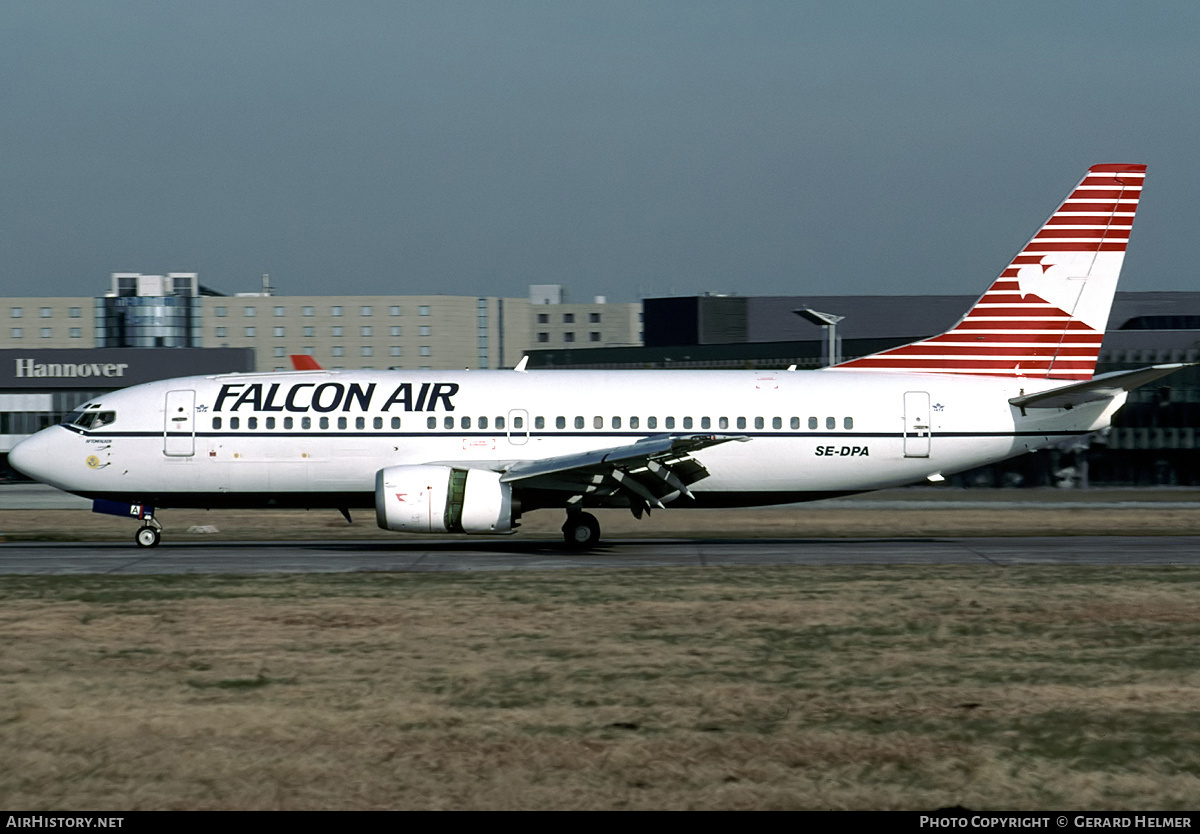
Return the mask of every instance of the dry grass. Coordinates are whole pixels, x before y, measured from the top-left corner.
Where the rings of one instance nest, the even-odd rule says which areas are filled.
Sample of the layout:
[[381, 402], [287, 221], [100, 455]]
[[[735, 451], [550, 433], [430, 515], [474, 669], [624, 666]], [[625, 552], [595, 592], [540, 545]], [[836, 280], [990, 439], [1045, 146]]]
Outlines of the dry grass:
[[1188, 568], [1026, 567], [867, 567], [632, 570], [529, 573], [237, 577], [4, 577], [0, 583], [0, 747], [0, 806], [18, 810], [204, 808], [772, 808], [1187, 809], [1200, 791], [1200, 606], [1200, 570]]
[[[795, 507], [742, 510], [665, 510], [639, 521], [623, 510], [596, 510], [605, 538], [640, 538], [817, 537], [1031, 535], [1194, 535], [1200, 528], [1200, 504], [1186, 507], [1057, 506], [1051, 502], [1020, 507], [985, 507], [914, 501], [904, 509], [829, 507], [820, 503]], [[166, 528], [164, 541], [240, 540], [244, 541], [336, 539], [389, 540], [422, 537], [380, 530], [371, 511], [354, 511], [354, 524], [349, 524], [334, 510], [295, 511], [247, 510], [216, 511], [168, 510], [158, 516]], [[137, 526], [135, 521], [78, 510], [0, 510], [0, 541], [45, 540], [131, 541]], [[561, 539], [562, 512], [544, 509], [524, 516], [518, 537]], [[188, 532], [191, 527], [216, 528], [217, 532]]]

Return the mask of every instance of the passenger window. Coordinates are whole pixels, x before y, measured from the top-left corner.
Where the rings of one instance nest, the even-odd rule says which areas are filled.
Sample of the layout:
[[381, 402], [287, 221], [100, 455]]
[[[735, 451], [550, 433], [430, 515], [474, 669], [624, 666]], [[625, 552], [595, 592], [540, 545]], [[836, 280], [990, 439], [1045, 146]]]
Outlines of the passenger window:
[[372, 422], [374, 430], [379, 430], [383, 428], [383, 419], [380, 415], [373, 418]]
[[657, 418], [653, 416], [647, 418], [647, 429], [657, 429]]
[[292, 429], [294, 425], [294, 421], [292, 417], [284, 417], [283, 427], [286, 429]]
[[682, 425], [683, 429], [693, 429], [693, 419], [689, 416], [683, 418]]
[[212, 426], [214, 430], [220, 430], [222, 427], [222, 419], [219, 415], [212, 418]]
[[792, 416], [790, 421], [790, 425], [791, 429], [796, 430], [800, 428], [800, 420], [797, 416]]
[[634, 416], [629, 418], [629, 427], [635, 430], [640, 427], [640, 417]]
[[361, 416], [356, 417], [355, 424], [356, 429], [359, 430], [365, 429], [365, 418]]
[[852, 417], [845, 417], [843, 422], [844, 428], [848, 430], [854, 428], [854, 422]]
[[611, 419], [611, 424], [613, 429], [620, 429], [622, 426], [622, 418], [619, 416], [613, 416]]
[[247, 428], [253, 430], [257, 429], [258, 425], [257, 417], [248, 417], [247, 424]]
[[665, 428], [670, 429], [675, 429], [675, 418], [672, 416], [665, 418]]
[[506, 425], [504, 416], [498, 416], [495, 420], [495, 428], [498, 430], [504, 430]]
[[747, 425], [746, 417], [738, 417], [736, 420], [736, 425], [737, 429], [746, 429]]
[[276, 426], [276, 420], [273, 416], [265, 418], [265, 427], [269, 430], [273, 430]]
[[[545, 419], [541, 416], [537, 416], [535, 419], [535, 429], [545, 429]], [[520, 418], [514, 418], [514, 427], [520, 428]]]
[[555, 423], [557, 429], [564, 429], [566, 425], [566, 421], [564, 416], [557, 416]]
[[826, 418], [826, 429], [836, 429], [836, 418], [831, 416]]
[[599, 416], [595, 416], [593, 419], [593, 427], [596, 429], [603, 429], [604, 425], [602, 424], [604, 423], [603, 418]]
[[230, 422], [230, 428], [234, 430], [239, 429], [240, 425], [240, 419], [237, 417], [231, 417]]
[[347, 421], [347, 417], [342, 416], [337, 419], [337, 428], [340, 430], [345, 430], [348, 424]]
[[718, 425], [720, 429], [729, 429], [729, 421], [727, 417], [720, 417], [718, 421]]
[[467, 416], [461, 417], [460, 424], [462, 429], [471, 429], [471, 418]]
[[450, 430], [454, 428], [454, 418], [450, 416], [444, 418], [443, 424], [445, 429]]
[[577, 429], [584, 429], [584, 418], [581, 416], [576, 416], [574, 420], [574, 427]]
[[392, 416], [390, 423], [391, 429], [396, 430], [400, 429], [402, 424], [401, 422], [401, 418], [397, 416]]
[[814, 416], [810, 416], [808, 419], [808, 428], [811, 430], [816, 430], [818, 427], [818, 419]]
[[701, 429], [707, 429], [711, 428], [711, 421], [709, 417], [702, 417], [701, 420]]
[[772, 428], [776, 430], [782, 429], [782, 417], [774, 417], [772, 420]]
[[306, 416], [301, 419], [301, 428], [306, 430], [311, 428], [311, 418]]
[[328, 417], [320, 417], [319, 420], [319, 428], [323, 430], [329, 429], [330, 425]]
[[478, 429], [484, 430], [488, 428], [488, 418], [485, 416], [481, 416], [478, 420]]
[[[515, 429], [519, 430], [523, 428], [524, 421], [522, 416], [514, 416], [513, 425]], [[544, 420], [541, 416], [537, 418], [538, 428], [544, 428]]]
[[435, 417], [431, 416], [427, 418], [427, 429], [436, 429], [437, 422]]
[[760, 416], [754, 419], [754, 425], [755, 429], [763, 429], [765, 425], [764, 418]]

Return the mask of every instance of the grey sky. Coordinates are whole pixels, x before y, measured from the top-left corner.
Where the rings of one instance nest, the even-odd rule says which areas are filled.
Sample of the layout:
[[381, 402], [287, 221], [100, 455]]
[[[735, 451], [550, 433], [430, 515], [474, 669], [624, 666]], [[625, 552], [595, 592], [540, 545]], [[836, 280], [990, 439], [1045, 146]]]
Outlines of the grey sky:
[[1200, 187], [1200, 4], [1193, 2], [588, 2], [169, 2], [5, 0], [0, 7], [0, 288], [4, 295], [94, 295], [113, 271], [199, 271], [203, 283], [228, 292], [253, 290], [268, 271], [280, 293], [525, 295], [529, 283], [565, 283], [573, 301], [716, 291], [748, 294], [963, 293], [982, 291], [1092, 162], [1146, 162], [1151, 170], [1128, 255], [1122, 290], [1198, 289], [1193, 266]]

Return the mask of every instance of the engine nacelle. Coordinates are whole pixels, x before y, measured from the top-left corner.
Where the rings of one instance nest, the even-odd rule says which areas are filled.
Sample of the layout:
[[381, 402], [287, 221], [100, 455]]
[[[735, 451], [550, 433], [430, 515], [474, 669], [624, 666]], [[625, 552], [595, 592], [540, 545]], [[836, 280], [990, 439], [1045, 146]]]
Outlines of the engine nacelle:
[[377, 471], [375, 495], [377, 523], [380, 528], [396, 531], [431, 533], [452, 532], [478, 534], [508, 533], [513, 529], [513, 506], [511, 485], [500, 481], [501, 473], [479, 469], [464, 469], [435, 465], [408, 465], [390, 467]]

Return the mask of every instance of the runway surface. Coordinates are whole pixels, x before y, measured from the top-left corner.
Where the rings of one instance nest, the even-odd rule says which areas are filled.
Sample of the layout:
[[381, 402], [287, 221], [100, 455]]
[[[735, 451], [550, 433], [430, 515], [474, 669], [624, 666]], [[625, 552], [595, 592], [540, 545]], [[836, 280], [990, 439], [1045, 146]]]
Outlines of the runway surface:
[[230, 574], [537, 570], [607, 568], [820, 565], [956, 565], [1005, 566], [1028, 565], [1200, 565], [1200, 537], [1104, 537], [821, 539], [617, 540], [586, 554], [570, 553], [553, 541], [517, 540], [483, 543], [445, 540], [366, 543], [342, 541], [270, 543], [207, 542], [165, 544], [149, 551], [124, 543], [20, 543], [0, 545], [0, 575], [79, 575]]

